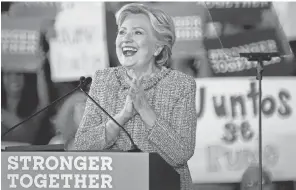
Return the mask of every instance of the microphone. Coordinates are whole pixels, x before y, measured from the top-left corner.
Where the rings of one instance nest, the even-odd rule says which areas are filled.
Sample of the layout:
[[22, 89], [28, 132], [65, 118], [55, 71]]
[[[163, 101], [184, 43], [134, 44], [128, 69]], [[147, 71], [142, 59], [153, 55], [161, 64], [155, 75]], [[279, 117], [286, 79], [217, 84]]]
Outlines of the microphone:
[[90, 77], [85, 78], [87, 79], [83, 78], [82, 87], [81, 85], [82, 88], [87, 86], [88, 85], [92, 82], [92, 78]]
[[84, 87], [90, 83], [91, 83], [92, 80], [91, 77], [87, 77], [84, 82], [82, 86], [80, 86], [80, 90], [85, 93], [87, 97], [89, 97], [91, 101], [97, 105], [109, 118], [115, 123], [125, 132], [129, 139], [132, 145], [131, 149], [127, 151], [130, 152], [142, 152], [134, 142], [132, 138], [128, 132], [127, 132], [125, 128], [120, 125], [115, 119], [96, 102], [88, 93], [83, 90], [83, 86]]
[[85, 82], [85, 77], [83, 76], [81, 76], [80, 79], [80, 84], [83, 84], [84, 80]]
[[13, 130], [20, 126], [24, 123], [28, 121], [32, 118], [44, 111], [58, 102], [63, 99], [67, 97], [73, 93], [77, 90], [81, 89], [82, 86], [85, 86], [84, 83], [89, 82], [89, 78], [87, 82], [85, 78], [86, 77], [81, 76], [83, 77], [80, 77], [80, 84], [75, 88], [71, 91], [69, 92], [65, 95], [57, 99], [45, 107], [36, 112], [30, 116], [19, 123], [15, 125], [9, 129], [4, 133], [0, 136], [3, 138], [4, 137]]

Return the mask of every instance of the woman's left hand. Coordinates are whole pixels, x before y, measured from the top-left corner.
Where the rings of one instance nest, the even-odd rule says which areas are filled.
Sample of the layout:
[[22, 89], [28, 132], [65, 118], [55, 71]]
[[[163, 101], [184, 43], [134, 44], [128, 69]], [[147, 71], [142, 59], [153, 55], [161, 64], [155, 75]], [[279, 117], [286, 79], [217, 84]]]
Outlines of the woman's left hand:
[[153, 126], [156, 119], [156, 115], [154, 111], [150, 105], [144, 92], [144, 89], [142, 85], [142, 79], [144, 78], [140, 77], [142, 78], [136, 79], [135, 78], [129, 81], [130, 86], [129, 95], [130, 95], [133, 102], [134, 107], [141, 117], [145, 123], [149, 126]]
[[130, 95], [133, 102], [133, 104], [135, 108], [139, 114], [144, 111], [146, 110], [144, 109], [149, 109], [149, 105], [146, 97], [144, 91], [144, 89], [141, 83], [142, 79], [143, 78], [138, 79], [134, 78], [131, 80], [129, 80], [130, 89], [129, 91], [129, 95]]

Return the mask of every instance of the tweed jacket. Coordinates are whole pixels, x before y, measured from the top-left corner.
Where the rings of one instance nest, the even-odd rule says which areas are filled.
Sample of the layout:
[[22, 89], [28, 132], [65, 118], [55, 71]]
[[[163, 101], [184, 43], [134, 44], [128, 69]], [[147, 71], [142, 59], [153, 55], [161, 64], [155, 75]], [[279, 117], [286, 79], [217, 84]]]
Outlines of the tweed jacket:
[[[138, 147], [145, 152], [156, 152], [180, 174], [181, 190], [192, 190], [192, 181], [187, 162], [193, 155], [195, 147], [196, 127], [197, 122], [196, 103], [196, 84], [193, 78], [178, 71], [162, 67], [161, 71], [149, 79], [142, 82], [147, 100], [156, 113], [157, 117], [155, 124], [148, 130], [138, 113], [123, 126], [129, 133]], [[75, 148], [78, 150], [90, 150], [119, 149], [125, 151], [130, 149], [131, 144], [126, 134], [121, 130], [119, 135], [115, 141], [107, 144], [105, 140], [105, 125], [109, 119], [96, 105], [87, 99], [84, 115], [75, 137]], [[127, 94], [130, 87], [127, 82], [126, 69], [123, 67], [114, 67], [96, 71], [90, 90], [90, 94], [112, 117], [121, 111], [124, 106]]]

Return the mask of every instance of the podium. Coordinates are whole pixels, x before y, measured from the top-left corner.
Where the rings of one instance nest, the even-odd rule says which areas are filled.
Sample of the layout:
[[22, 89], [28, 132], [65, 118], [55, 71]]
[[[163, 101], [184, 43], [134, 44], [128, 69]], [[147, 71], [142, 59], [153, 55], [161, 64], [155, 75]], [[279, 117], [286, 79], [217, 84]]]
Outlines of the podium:
[[[1, 187], [6, 190], [11, 189], [19, 190], [28, 189], [72, 189], [97, 189], [132, 190], [180, 190], [180, 177], [178, 173], [156, 153], [104, 152], [92, 152], [80, 151], [76, 152], [38, 151], [11, 151], [2, 151], [1, 161], [2, 169], [2, 182]], [[68, 183], [66, 185], [65, 176], [68, 176]]]

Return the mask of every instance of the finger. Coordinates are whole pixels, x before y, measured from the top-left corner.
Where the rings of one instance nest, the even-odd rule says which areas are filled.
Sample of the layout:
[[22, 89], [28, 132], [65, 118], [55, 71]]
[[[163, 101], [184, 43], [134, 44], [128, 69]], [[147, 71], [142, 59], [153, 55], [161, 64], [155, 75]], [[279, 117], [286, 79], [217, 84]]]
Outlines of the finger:
[[144, 77], [142, 75], [137, 81], [137, 83], [136, 83], [138, 87], [140, 87], [142, 83], [142, 81]]
[[129, 68], [128, 73], [132, 78], [135, 78], [136, 77], [135, 70], [134, 69], [130, 69]]
[[133, 100], [132, 96], [133, 98], [133, 92], [129, 91], [128, 94], [129, 98], [128, 96], [128, 100], [132, 101]]
[[133, 80], [129, 78], [128, 77], [126, 81], [130, 87], [131, 85], [132, 87], [133, 81], [132, 83]]
[[128, 94], [130, 97], [132, 101], [136, 98], [136, 94], [134, 93], [132, 88], [131, 88], [128, 93]]
[[128, 94], [126, 98], [126, 102], [130, 102], [131, 101], [131, 97], [129, 93]]
[[139, 91], [139, 88], [136, 83], [132, 83], [130, 87], [131, 91], [134, 93], [135, 93]]
[[135, 88], [138, 86], [136, 85], [137, 83], [135, 78], [131, 79], [133, 80], [129, 80], [128, 78], [127, 83], [128, 83], [130, 87]]
[[133, 105], [131, 101], [127, 104], [127, 110], [128, 112], [132, 112], [133, 110]]
[[142, 78], [141, 76], [141, 80], [140, 83], [141, 81], [141, 85], [144, 79], [144, 75]]
[[132, 84], [136, 85], [137, 83], [137, 78], [133, 78], [132, 80]]
[[128, 112], [132, 112], [133, 111], [132, 107], [133, 109], [132, 104], [133, 106], [132, 100], [130, 95], [127, 95], [125, 106], [125, 107]]
[[128, 79], [132, 80], [132, 78], [129, 74], [128, 72], [129, 72], [127, 69], [125, 73], [128, 78]]

